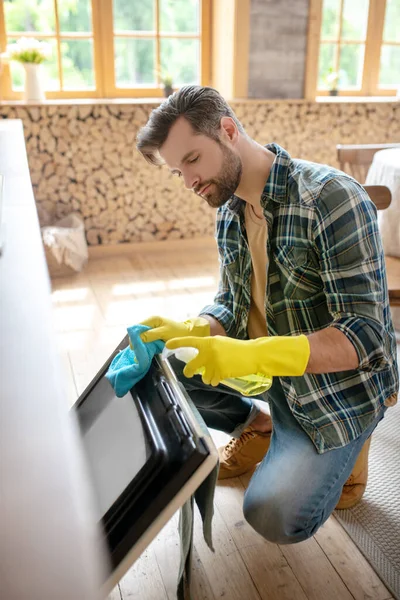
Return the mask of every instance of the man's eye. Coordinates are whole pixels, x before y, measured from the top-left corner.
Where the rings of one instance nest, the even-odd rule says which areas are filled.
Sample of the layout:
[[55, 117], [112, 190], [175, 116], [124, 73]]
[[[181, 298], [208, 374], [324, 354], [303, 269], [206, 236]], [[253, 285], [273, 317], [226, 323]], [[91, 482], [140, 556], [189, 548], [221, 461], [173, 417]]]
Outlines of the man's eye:
[[199, 156], [197, 156], [188, 162], [191, 164], [192, 164], [194, 163], [198, 160]]
[[172, 172], [173, 176], [182, 177], [182, 173], [178, 171], [174, 171]]

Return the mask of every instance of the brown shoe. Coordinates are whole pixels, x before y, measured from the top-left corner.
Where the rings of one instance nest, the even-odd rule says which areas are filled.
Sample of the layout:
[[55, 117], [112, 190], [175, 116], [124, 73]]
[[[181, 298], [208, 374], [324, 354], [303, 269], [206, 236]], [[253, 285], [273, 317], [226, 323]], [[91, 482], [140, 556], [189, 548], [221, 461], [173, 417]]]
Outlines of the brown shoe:
[[371, 437], [369, 437], [363, 446], [354, 466], [351, 474], [344, 485], [341, 496], [335, 509], [347, 509], [352, 507], [357, 504], [364, 494], [366, 488], [368, 476], [368, 459], [369, 449], [371, 441]]
[[271, 435], [272, 432], [264, 433], [257, 432], [249, 425], [243, 432], [239, 438], [231, 438], [227, 445], [218, 449], [220, 464], [218, 479], [220, 480], [241, 475], [249, 471], [263, 459], [269, 448]]

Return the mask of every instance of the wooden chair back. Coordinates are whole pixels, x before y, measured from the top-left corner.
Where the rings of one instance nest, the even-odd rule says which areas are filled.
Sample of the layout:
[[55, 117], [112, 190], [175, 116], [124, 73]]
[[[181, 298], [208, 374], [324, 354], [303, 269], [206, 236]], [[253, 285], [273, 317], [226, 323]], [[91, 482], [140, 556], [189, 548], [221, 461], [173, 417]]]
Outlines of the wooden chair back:
[[368, 170], [372, 162], [374, 154], [378, 151], [384, 149], [400, 147], [400, 144], [390, 143], [392, 144], [348, 145], [337, 145], [337, 158], [339, 162], [340, 169], [353, 177], [361, 183], [365, 182]]
[[391, 203], [391, 192], [389, 188], [383, 185], [363, 185], [369, 196], [376, 206], [378, 210], [383, 210], [389, 207]]

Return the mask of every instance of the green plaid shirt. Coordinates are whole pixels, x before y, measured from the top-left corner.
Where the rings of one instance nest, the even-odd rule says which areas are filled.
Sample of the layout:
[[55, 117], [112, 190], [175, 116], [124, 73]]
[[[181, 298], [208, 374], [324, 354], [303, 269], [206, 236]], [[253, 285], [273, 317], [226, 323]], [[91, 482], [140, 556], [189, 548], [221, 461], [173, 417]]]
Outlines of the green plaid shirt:
[[[396, 343], [389, 308], [383, 249], [378, 229], [375, 206], [361, 185], [345, 174], [328, 166], [291, 158], [287, 152], [275, 143], [267, 146], [276, 156], [262, 195], [261, 202], [268, 229], [267, 247], [268, 267], [265, 307], [267, 326], [270, 335], [289, 335], [308, 334], [332, 326], [343, 332], [353, 344], [358, 354], [359, 366], [357, 370], [324, 374], [306, 374], [300, 377], [280, 377], [281, 383], [294, 416], [313, 441], [319, 453], [345, 445], [359, 436], [374, 419], [387, 399], [397, 393], [399, 384], [396, 360]], [[200, 311], [217, 319], [232, 338], [247, 339], [247, 327], [251, 296], [251, 278], [252, 266], [244, 222], [244, 201], [234, 197], [217, 211], [216, 232], [221, 271], [219, 288], [213, 304]]]

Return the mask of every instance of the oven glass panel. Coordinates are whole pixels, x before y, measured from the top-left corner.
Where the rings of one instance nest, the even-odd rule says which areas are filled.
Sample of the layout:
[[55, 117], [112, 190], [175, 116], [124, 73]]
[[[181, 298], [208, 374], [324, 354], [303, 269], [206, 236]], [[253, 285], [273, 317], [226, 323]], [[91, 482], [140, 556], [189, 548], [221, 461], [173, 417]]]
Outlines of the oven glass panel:
[[131, 394], [118, 398], [107, 379], [103, 377], [88, 396], [82, 407], [80, 415], [80, 424], [83, 436], [83, 441], [92, 477], [94, 488], [94, 495], [97, 500], [97, 516], [99, 521], [109, 509], [139, 472], [149, 459], [151, 453], [137, 409]]

